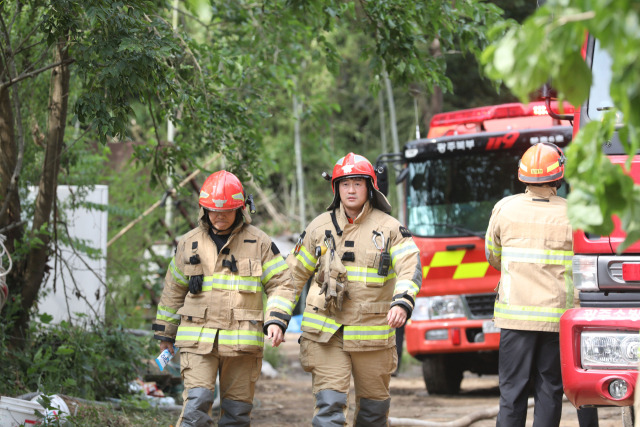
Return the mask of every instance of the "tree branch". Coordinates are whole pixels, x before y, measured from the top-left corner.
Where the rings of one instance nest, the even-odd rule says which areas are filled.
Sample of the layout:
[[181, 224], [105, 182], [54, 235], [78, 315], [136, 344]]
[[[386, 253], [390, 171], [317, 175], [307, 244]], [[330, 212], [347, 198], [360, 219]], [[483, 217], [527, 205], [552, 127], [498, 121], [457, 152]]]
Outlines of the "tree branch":
[[14, 79], [10, 79], [10, 80], [0, 85], [0, 90], [13, 85], [18, 82], [25, 79], [33, 77], [43, 72], [61, 65], [67, 66], [70, 64], [75, 62], [75, 59], [69, 57], [69, 59], [50, 64], [46, 66], [28, 73], [22, 74], [18, 76]]

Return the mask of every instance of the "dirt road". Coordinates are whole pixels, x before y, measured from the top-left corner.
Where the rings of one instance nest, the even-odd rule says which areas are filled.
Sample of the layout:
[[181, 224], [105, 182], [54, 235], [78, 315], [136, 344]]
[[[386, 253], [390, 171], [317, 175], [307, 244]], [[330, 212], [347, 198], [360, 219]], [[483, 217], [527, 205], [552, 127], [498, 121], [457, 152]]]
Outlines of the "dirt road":
[[[480, 377], [473, 375], [464, 376], [460, 394], [456, 396], [429, 396], [426, 391], [422, 377], [420, 365], [416, 363], [411, 365], [391, 380], [391, 390], [392, 400], [390, 416], [398, 418], [412, 418], [433, 422], [438, 421], [443, 422], [455, 420], [468, 414], [496, 406], [499, 400], [498, 381], [497, 376]], [[287, 342], [283, 344], [281, 352], [285, 357], [285, 361], [279, 369], [280, 375], [274, 379], [260, 378], [256, 389], [254, 409], [252, 413], [252, 426], [309, 426], [313, 412], [313, 397], [311, 393], [311, 376], [303, 371], [298, 361], [298, 351], [297, 336], [287, 334]], [[600, 427], [619, 427], [621, 423], [620, 408], [599, 408]], [[568, 402], [564, 402], [561, 427], [578, 427], [576, 409]], [[484, 427], [495, 426], [495, 419], [486, 419], [474, 423], [473, 427]], [[353, 389], [350, 394], [350, 409], [349, 418], [352, 418], [355, 406]], [[529, 409], [527, 426], [532, 425], [533, 409]]]

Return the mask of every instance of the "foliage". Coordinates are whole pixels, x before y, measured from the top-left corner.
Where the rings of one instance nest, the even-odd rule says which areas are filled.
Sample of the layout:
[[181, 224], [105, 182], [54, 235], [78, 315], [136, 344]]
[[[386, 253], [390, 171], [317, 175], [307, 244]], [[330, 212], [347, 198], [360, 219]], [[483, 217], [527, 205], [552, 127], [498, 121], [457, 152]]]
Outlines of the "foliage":
[[[573, 189], [569, 199], [569, 216], [574, 226], [597, 234], [608, 235], [613, 229], [612, 214], [620, 217], [622, 229], [627, 233], [625, 241], [617, 250], [621, 251], [640, 238], [640, 188], [619, 168], [613, 167], [599, 147], [613, 135], [617, 116], [621, 113], [625, 123], [618, 131], [626, 152], [631, 155], [637, 153], [640, 145], [640, 52], [637, 48], [640, 44], [640, 4], [632, 0], [593, 1], [589, 0], [551, 0], [520, 26], [503, 24], [494, 28], [493, 33], [500, 39], [484, 51], [483, 58], [488, 74], [494, 78], [500, 79], [522, 100], [527, 101], [529, 95], [551, 78], [559, 96], [566, 99], [574, 105], [581, 105], [587, 98], [592, 81], [591, 71], [582, 58], [581, 49], [587, 32], [596, 38], [612, 58], [612, 75], [610, 92], [615, 108], [603, 116], [603, 121], [594, 121], [580, 131], [567, 151], [567, 178]], [[626, 166], [630, 166], [631, 156]]]
[[[87, 329], [70, 325], [64, 321], [58, 325], [47, 325], [51, 318], [44, 314], [38, 322], [33, 321], [26, 339], [26, 345], [20, 349], [10, 347], [7, 335], [10, 325], [3, 323], [0, 328], [0, 355], [4, 363], [0, 366], [0, 375], [5, 379], [0, 386], [0, 395], [15, 395], [35, 390], [39, 390], [46, 394], [63, 394], [82, 397], [88, 399], [103, 400], [108, 397], [125, 396], [129, 393], [128, 383], [137, 377], [150, 353], [148, 340], [133, 337], [121, 328], [93, 323], [85, 325]], [[15, 303], [9, 302], [7, 310], [11, 311]]]
[[281, 366], [284, 361], [284, 356], [281, 351], [280, 347], [272, 347], [269, 343], [265, 343], [263, 357], [265, 361], [269, 362], [274, 369], [276, 369]]

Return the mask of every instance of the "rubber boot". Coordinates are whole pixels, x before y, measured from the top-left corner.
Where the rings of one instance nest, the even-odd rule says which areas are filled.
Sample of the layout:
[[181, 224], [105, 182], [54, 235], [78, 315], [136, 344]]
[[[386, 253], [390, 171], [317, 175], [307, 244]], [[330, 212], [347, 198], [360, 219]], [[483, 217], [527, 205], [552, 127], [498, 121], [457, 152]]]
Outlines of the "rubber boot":
[[227, 399], [223, 399], [221, 402], [221, 417], [218, 426], [221, 427], [246, 427], [250, 426], [250, 415], [253, 405], [249, 403]]
[[355, 427], [386, 427], [388, 424], [388, 414], [390, 407], [390, 403], [391, 399], [389, 398], [385, 400], [376, 400], [361, 398], [359, 402], [359, 409], [357, 415], [356, 413]]
[[315, 394], [316, 402], [316, 412], [313, 417], [312, 424], [313, 427], [337, 426], [346, 426], [346, 420], [345, 411], [347, 407], [347, 394], [332, 390], [321, 390]]
[[209, 415], [209, 410], [211, 409], [214, 399], [214, 393], [208, 389], [199, 387], [188, 390], [187, 400], [185, 404], [182, 420], [179, 427], [208, 427], [214, 425], [213, 421]]

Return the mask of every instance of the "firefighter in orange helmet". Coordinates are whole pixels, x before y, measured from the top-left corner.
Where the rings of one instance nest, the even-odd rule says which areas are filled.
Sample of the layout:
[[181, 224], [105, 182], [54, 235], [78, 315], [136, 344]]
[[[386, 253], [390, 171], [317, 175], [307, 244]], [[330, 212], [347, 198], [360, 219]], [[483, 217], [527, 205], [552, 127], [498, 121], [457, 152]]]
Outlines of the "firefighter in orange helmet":
[[[575, 295], [572, 278], [572, 230], [567, 214], [566, 200], [556, 194], [564, 176], [565, 156], [560, 148], [550, 143], [540, 143], [530, 147], [521, 158], [518, 168], [518, 179], [527, 185], [525, 193], [508, 196], [497, 203], [493, 209], [485, 239], [486, 258], [492, 266], [502, 272], [494, 309], [494, 322], [501, 330], [499, 353], [500, 406], [496, 426], [515, 427], [525, 425], [529, 392], [533, 391], [535, 402], [533, 426], [559, 426], [561, 415], [563, 393], [559, 345], [559, 320], [564, 311], [574, 306]], [[582, 423], [593, 414], [597, 425], [597, 413], [577, 411]]]
[[[278, 249], [266, 234], [250, 224], [251, 218], [245, 206], [246, 200], [242, 184], [235, 175], [223, 170], [210, 175], [202, 186], [199, 198], [199, 225], [180, 238], [175, 255], [169, 266], [153, 329], [162, 349], [168, 349], [173, 353], [173, 344], [180, 349], [181, 374], [184, 382], [184, 403], [178, 426], [200, 427], [213, 425], [211, 412], [217, 373], [220, 377], [221, 413], [219, 426], [249, 426], [256, 380], [260, 375], [265, 334], [275, 347], [281, 343], [295, 304], [295, 291], [292, 285], [290, 272]], [[263, 315], [263, 296], [266, 292], [267, 298], [266, 308]]]
[[315, 397], [314, 426], [347, 425], [349, 380], [353, 374], [356, 397], [356, 409], [353, 426], [387, 426], [390, 403], [389, 382], [397, 364], [395, 329], [403, 325], [411, 315], [422, 278], [418, 249], [412, 239], [411, 233], [390, 215], [391, 207], [385, 196], [379, 191], [373, 167], [365, 157], [350, 152], [335, 164], [331, 180], [334, 197], [327, 211], [314, 219], [301, 235], [296, 247], [287, 258], [298, 293], [310, 277], [315, 274], [315, 279], [308, 292], [302, 323], [302, 335], [300, 343], [300, 360], [305, 371], [312, 373], [312, 390]]

